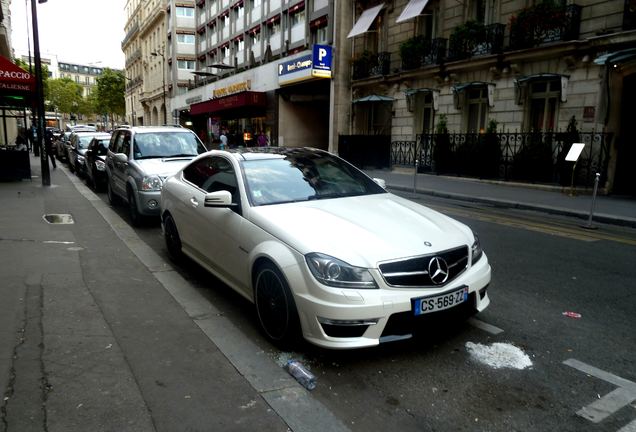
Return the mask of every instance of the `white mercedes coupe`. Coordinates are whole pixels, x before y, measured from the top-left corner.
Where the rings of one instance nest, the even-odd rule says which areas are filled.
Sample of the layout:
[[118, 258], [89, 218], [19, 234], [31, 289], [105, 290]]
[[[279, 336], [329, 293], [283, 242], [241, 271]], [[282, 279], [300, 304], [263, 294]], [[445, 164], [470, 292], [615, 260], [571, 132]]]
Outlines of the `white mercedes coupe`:
[[185, 254], [253, 303], [263, 333], [280, 347], [290, 347], [302, 337], [318, 346], [335, 349], [361, 348], [410, 337], [416, 327], [428, 326], [426, 317], [434, 316], [456, 320], [454, 311], [465, 311], [459, 317], [484, 310], [490, 303], [487, 288], [491, 278], [491, 268], [477, 238], [467, 226], [433, 210], [387, 192], [382, 180], [371, 178], [344, 160], [326, 151], [308, 148], [265, 147], [210, 151], [200, 155], [164, 183], [161, 192], [161, 220], [168, 252], [176, 260]]

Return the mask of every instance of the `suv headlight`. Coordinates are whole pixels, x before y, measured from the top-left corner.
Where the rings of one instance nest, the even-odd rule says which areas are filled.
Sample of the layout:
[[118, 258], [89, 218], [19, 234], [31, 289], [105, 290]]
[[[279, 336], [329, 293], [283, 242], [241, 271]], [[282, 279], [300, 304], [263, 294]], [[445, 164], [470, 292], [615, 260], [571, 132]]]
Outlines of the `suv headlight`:
[[162, 187], [162, 181], [160, 177], [156, 175], [149, 176], [143, 177], [142, 181], [141, 190], [146, 191], [160, 191]]
[[333, 257], [319, 253], [310, 253], [305, 256], [308, 266], [314, 277], [323, 284], [330, 286], [343, 288], [364, 289], [374, 289], [378, 288], [369, 271], [365, 268], [355, 267]]
[[478, 236], [474, 234], [473, 233], [475, 240], [471, 247], [471, 261], [473, 265], [480, 259], [483, 254], [483, 250], [482, 250]]
[[105, 171], [106, 166], [105, 162], [99, 159], [98, 158], [95, 162], [95, 166], [98, 171]]

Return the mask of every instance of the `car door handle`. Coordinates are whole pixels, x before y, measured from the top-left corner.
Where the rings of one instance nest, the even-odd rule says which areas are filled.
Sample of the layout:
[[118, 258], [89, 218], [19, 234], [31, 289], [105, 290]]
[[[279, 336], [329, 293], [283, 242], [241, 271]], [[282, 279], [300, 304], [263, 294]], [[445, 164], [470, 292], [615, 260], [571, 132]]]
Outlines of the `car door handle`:
[[197, 208], [199, 204], [197, 200], [195, 200], [197, 199], [193, 197], [189, 199], [191, 200], [190, 201], [193, 207]]

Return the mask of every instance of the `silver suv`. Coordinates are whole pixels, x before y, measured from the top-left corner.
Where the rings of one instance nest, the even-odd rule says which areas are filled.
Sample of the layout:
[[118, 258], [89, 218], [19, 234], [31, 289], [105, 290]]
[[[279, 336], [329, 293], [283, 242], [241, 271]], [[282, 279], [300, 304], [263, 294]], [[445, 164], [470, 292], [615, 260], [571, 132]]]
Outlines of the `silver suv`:
[[110, 203], [114, 205], [121, 201], [127, 202], [132, 223], [137, 226], [145, 216], [159, 216], [160, 190], [165, 179], [176, 172], [197, 155], [208, 150], [192, 131], [186, 128], [166, 126], [140, 126], [116, 129], [113, 133], [106, 158], [107, 190]]

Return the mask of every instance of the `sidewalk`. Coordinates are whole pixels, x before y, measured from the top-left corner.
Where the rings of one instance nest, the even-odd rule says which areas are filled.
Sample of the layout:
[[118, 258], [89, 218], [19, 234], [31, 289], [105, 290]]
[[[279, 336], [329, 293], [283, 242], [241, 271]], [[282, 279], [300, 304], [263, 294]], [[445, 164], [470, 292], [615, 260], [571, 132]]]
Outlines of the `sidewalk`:
[[[346, 427], [242, 332], [153, 249], [147, 246], [114, 210], [61, 165], [51, 171], [51, 186], [42, 186], [39, 158], [31, 156], [32, 181], [0, 182], [0, 374], [0, 430], [29, 432], [138, 431], [246, 431], [255, 428], [270, 431], [347, 431]], [[72, 224], [48, 224], [42, 216], [49, 214], [70, 214]]]
[[[416, 180], [413, 173], [385, 170], [364, 170], [370, 177], [385, 179], [388, 188], [396, 190], [422, 193], [444, 198], [449, 198], [489, 204], [506, 207], [542, 211], [548, 213], [577, 217], [588, 220], [592, 204], [592, 195], [582, 195], [569, 196], [567, 189], [564, 193], [561, 188], [546, 186], [521, 184], [425, 174], [417, 174]], [[636, 198], [632, 199], [597, 195], [592, 221], [625, 226], [636, 227]]]

